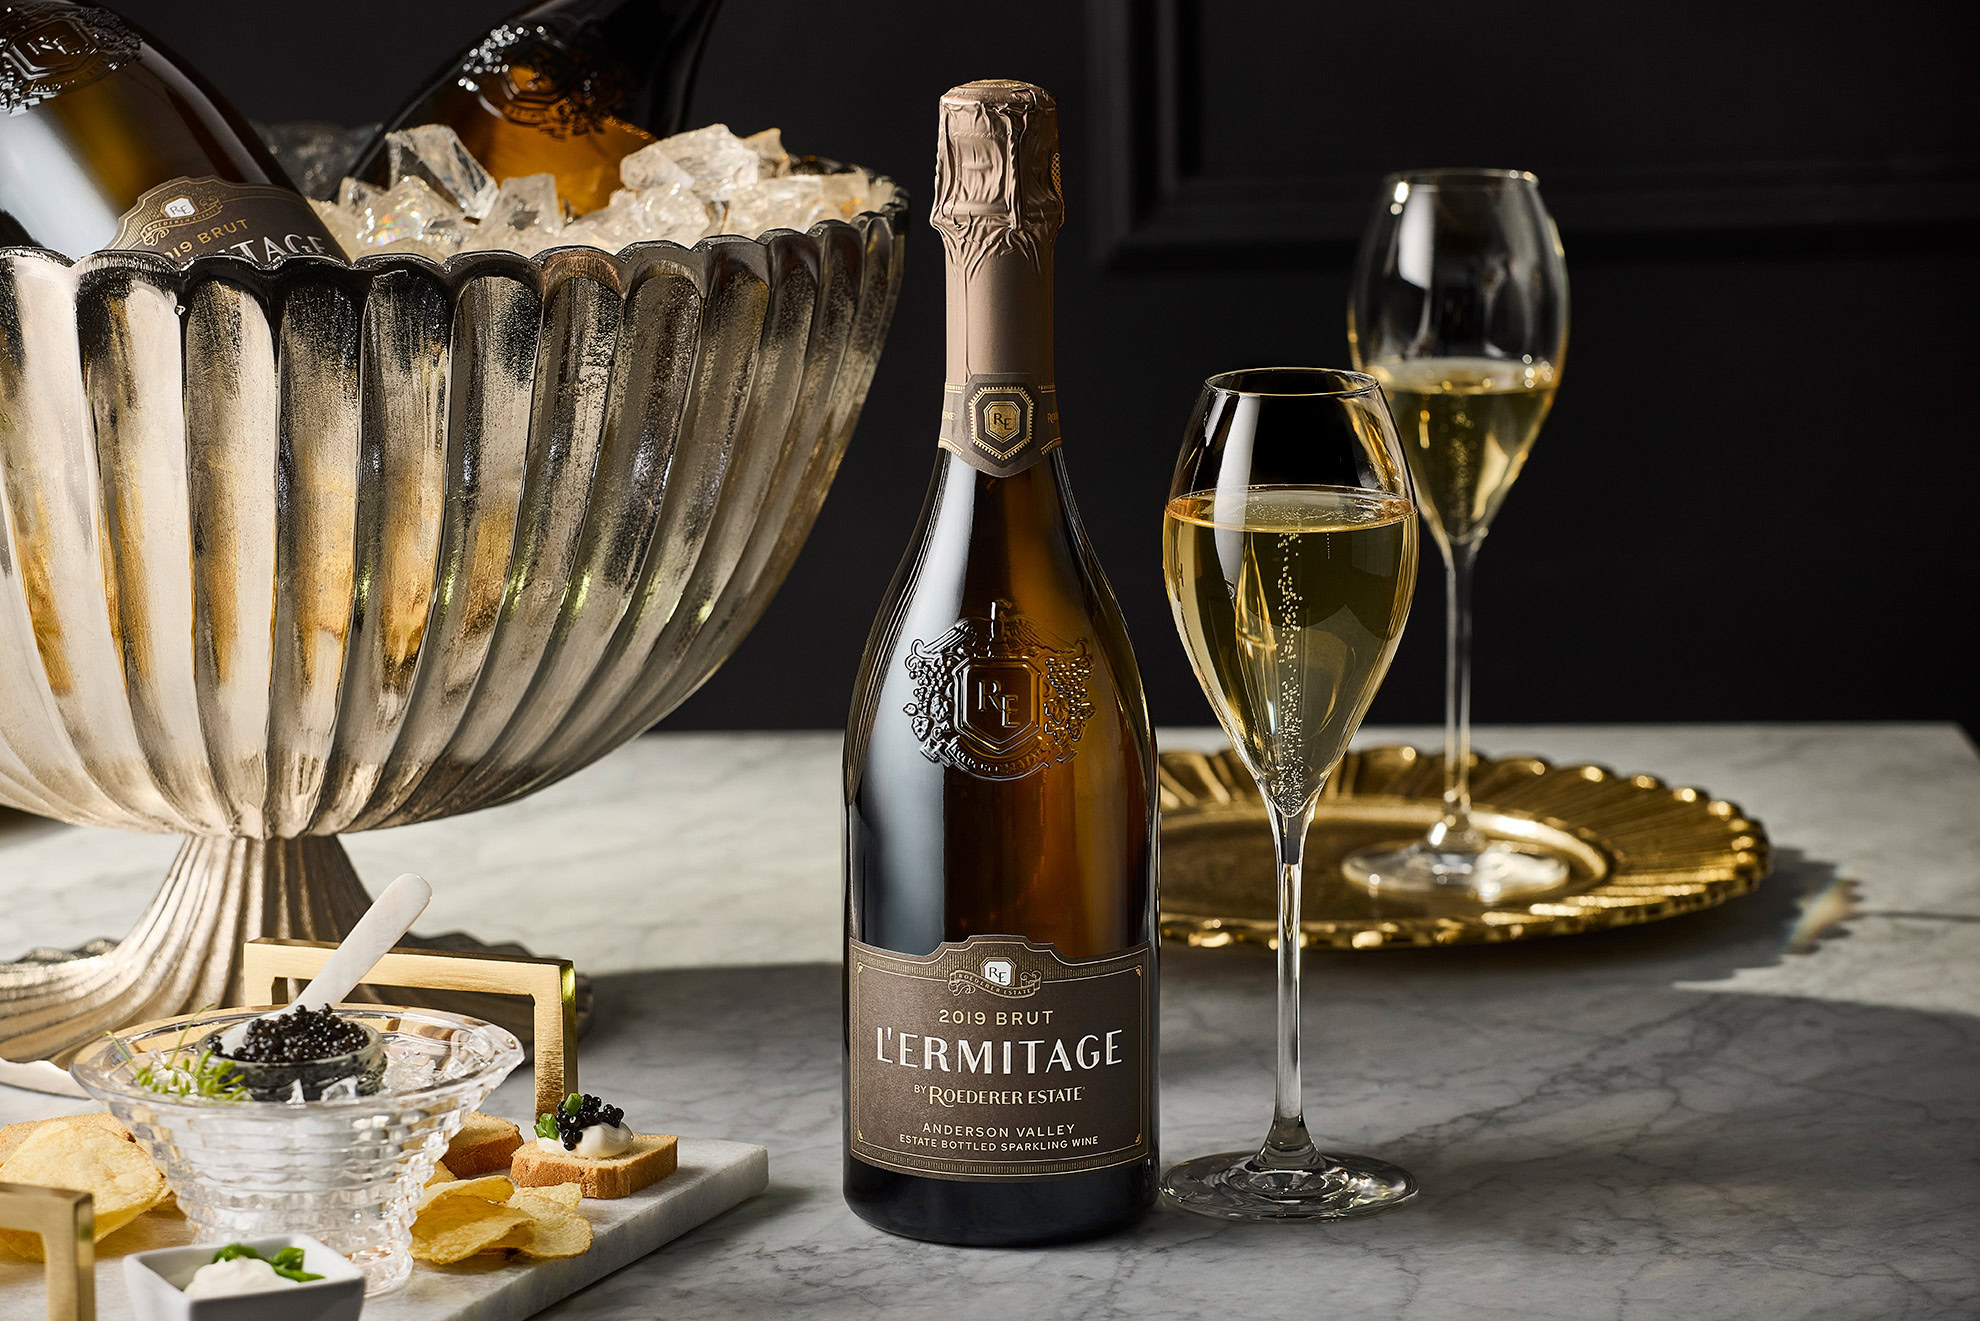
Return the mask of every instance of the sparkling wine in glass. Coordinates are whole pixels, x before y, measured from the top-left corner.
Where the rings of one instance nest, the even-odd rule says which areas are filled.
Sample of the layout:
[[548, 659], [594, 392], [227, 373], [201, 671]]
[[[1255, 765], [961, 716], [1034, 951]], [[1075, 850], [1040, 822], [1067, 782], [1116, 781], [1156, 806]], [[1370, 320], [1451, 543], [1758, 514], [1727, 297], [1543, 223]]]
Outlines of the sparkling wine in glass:
[[1439, 895], [1485, 902], [1547, 891], [1566, 881], [1567, 865], [1556, 857], [1488, 838], [1471, 819], [1470, 666], [1472, 584], [1477, 555], [1550, 410], [1563, 365], [1568, 333], [1568, 284], [1560, 240], [1532, 174], [1512, 170], [1448, 169], [1393, 174], [1385, 181], [1361, 248], [1349, 304], [1349, 338], [1356, 365], [1380, 381], [1388, 397], [1420, 507], [1446, 562], [1447, 629], [1445, 787], [1442, 816], [1424, 838], [1354, 853], [1342, 865], [1349, 878], [1379, 891]]
[[1208, 380], [1186, 436], [1164, 519], [1164, 571], [1178, 630], [1208, 700], [1264, 795], [1275, 838], [1279, 877], [1277, 1088], [1272, 1126], [1259, 1150], [1200, 1156], [1168, 1171], [1163, 1195], [1186, 1210], [1236, 1220], [1333, 1219], [1384, 1211], [1415, 1195], [1412, 1177], [1384, 1161], [1317, 1150], [1305, 1125], [1301, 1095], [1300, 1019], [1301, 875], [1305, 836], [1319, 795], [1374, 698], [1400, 638], [1414, 587], [1418, 549], [1417, 512], [1397, 437], [1376, 380], [1366, 375], [1315, 368], [1272, 368], [1227, 373]]

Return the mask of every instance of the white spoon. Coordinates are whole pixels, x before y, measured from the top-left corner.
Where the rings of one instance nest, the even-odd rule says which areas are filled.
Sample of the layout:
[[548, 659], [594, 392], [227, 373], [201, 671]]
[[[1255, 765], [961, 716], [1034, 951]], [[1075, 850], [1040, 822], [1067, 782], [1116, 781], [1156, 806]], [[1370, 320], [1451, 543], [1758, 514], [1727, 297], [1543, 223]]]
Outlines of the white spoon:
[[[429, 883], [415, 873], [405, 873], [392, 882], [379, 896], [292, 1004], [259, 1016], [267, 1020], [296, 1007], [320, 1011], [345, 999], [385, 953], [391, 951], [427, 907], [433, 894]], [[249, 1020], [227, 1030], [221, 1039], [227, 1051], [236, 1050], [244, 1039], [249, 1023], [259, 1020]]]

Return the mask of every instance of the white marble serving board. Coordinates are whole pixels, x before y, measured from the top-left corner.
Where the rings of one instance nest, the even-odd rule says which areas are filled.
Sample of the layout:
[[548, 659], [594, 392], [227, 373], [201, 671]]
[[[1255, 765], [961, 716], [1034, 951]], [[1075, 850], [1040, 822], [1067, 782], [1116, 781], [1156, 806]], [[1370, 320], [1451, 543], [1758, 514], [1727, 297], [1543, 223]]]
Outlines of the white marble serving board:
[[[595, 1227], [592, 1249], [578, 1257], [556, 1260], [475, 1261], [445, 1268], [416, 1263], [408, 1286], [392, 1294], [367, 1300], [363, 1321], [522, 1321], [763, 1191], [768, 1182], [768, 1153], [763, 1147], [726, 1141], [681, 1137], [677, 1173], [624, 1200], [585, 1200], [580, 1208]], [[122, 1259], [134, 1252], [192, 1242], [190, 1225], [178, 1215], [153, 1213], [100, 1243], [96, 1275], [99, 1321], [134, 1321], [124, 1282]], [[41, 1269], [5, 1254], [0, 1263], [0, 1321], [41, 1321], [46, 1316]]]

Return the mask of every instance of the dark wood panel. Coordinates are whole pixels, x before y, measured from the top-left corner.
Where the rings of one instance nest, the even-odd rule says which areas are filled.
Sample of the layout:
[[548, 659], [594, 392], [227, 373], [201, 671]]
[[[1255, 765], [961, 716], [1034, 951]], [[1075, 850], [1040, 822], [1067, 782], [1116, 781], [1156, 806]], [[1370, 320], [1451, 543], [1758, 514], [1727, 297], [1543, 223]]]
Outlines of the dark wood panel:
[[1416, 0], [1406, 4], [1293, 6], [1262, 0], [1088, 0], [1093, 166], [1102, 195], [1096, 223], [1097, 257], [1113, 266], [1232, 257], [1272, 245], [1352, 243], [1384, 174], [1401, 166], [1478, 164], [1536, 169], [1563, 229], [1581, 238], [1660, 237], [1838, 227], [1944, 226], [1980, 218], [1980, 122], [1968, 105], [1974, 10], [1918, 0], [1891, 0], [1872, 23], [1834, 3], [1725, 5], [1721, 0], [1691, 0], [1629, 11], [1574, 0]]

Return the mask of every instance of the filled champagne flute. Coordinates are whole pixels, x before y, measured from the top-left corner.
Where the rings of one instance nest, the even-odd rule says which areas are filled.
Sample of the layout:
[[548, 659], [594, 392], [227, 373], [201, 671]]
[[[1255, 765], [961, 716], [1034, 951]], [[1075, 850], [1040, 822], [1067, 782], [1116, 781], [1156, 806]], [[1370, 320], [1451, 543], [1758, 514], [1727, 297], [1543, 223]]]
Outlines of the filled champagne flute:
[[1568, 335], [1568, 282], [1559, 236], [1531, 173], [1493, 169], [1443, 169], [1395, 174], [1385, 180], [1360, 250], [1348, 310], [1349, 342], [1356, 366], [1382, 382], [1401, 438], [1419, 505], [1445, 560], [1447, 624], [1445, 786], [1442, 815], [1425, 838], [1350, 854], [1342, 866], [1350, 879], [1381, 891], [1491, 902], [1553, 889], [1568, 877], [1563, 860], [1487, 838], [1470, 817], [1470, 668], [1472, 584], [1477, 554], [1549, 411], [1562, 373]]
[[1301, 880], [1304, 841], [1319, 795], [1374, 698], [1402, 634], [1417, 573], [1418, 531], [1409, 473], [1377, 381], [1367, 375], [1316, 368], [1268, 368], [1225, 373], [1207, 381], [1187, 433], [1164, 518], [1164, 572], [1178, 630], [1209, 702], [1262, 791], [1275, 837], [1279, 882], [1277, 1079], [1272, 1125], [1260, 1149], [1201, 1157], [1174, 1167], [1163, 1180], [1163, 1195], [1186, 1210], [1236, 1220], [1330, 1219], [1372, 1214], [1414, 1196], [1412, 1176], [1388, 1162], [1318, 1150], [1305, 1125], [1301, 1096], [1300, 1012]]

